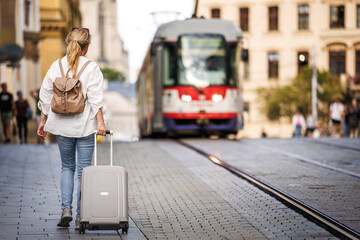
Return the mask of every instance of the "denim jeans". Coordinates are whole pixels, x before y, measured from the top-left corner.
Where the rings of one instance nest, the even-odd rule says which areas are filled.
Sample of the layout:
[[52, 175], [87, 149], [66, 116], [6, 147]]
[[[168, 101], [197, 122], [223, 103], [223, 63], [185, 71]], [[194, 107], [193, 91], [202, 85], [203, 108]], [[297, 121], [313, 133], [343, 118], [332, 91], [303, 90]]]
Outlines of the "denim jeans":
[[301, 131], [302, 127], [297, 125], [295, 129], [295, 132], [294, 137], [301, 137]]
[[[76, 138], [60, 136], [58, 135], [56, 136], [60, 152], [62, 165], [61, 172], [61, 194], [62, 210], [66, 207], [72, 208], [73, 193], [74, 187], [74, 179], [75, 169], [77, 165], [77, 176], [78, 180], [77, 195], [77, 216], [81, 215], [80, 214], [80, 191], [81, 175], [83, 168], [91, 165], [92, 158], [94, 149], [94, 134], [89, 135], [89, 136], [81, 138]], [[77, 164], [75, 163], [77, 158]]]

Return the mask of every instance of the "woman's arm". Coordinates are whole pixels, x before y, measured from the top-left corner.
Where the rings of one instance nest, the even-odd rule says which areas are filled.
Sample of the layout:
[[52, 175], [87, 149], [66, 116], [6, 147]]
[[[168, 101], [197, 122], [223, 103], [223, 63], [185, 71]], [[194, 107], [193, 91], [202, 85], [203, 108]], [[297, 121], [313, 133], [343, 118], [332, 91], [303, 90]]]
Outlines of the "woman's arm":
[[100, 135], [105, 136], [106, 134], [106, 127], [104, 121], [102, 110], [100, 107], [96, 115], [97, 123], [97, 134]]
[[45, 115], [42, 111], [41, 114], [39, 126], [37, 132], [37, 133], [41, 138], [45, 139], [47, 134], [47, 133], [48, 132], [44, 131], [44, 127], [47, 120], [47, 115]]

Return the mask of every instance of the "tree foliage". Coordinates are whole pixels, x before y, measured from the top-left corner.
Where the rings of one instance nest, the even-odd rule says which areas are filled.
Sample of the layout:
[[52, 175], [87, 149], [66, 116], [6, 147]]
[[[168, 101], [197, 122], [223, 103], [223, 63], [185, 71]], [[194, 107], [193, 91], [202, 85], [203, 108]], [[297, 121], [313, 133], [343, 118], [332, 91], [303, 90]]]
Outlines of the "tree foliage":
[[101, 70], [103, 74], [104, 78], [105, 78], [110, 81], [125, 81], [125, 75], [123, 73], [113, 69], [105, 67], [106, 68], [101, 68]]
[[[285, 86], [266, 88], [258, 88], [257, 91], [260, 102], [262, 102], [262, 110], [270, 120], [277, 120], [284, 116], [291, 119], [298, 109], [301, 111], [304, 116], [311, 110], [311, 84], [312, 72], [310, 68], [304, 68], [291, 82], [291, 84]], [[317, 93], [318, 101], [318, 114], [319, 118], [324, 118], [328, 111], [328, 104], [337, 97], [341, 97], [343, 94], [343, 90], [341, 84], [340, 79], [332, 76], [328, 71], [321, 71], [317, 70], [318, 82], [318, 89]]]

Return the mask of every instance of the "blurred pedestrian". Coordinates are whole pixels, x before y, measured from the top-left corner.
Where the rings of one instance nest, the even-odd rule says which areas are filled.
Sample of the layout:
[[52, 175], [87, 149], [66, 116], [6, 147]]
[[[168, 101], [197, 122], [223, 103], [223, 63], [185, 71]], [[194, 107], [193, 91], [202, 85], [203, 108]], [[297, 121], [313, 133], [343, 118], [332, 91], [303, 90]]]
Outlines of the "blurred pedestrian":
[[313, 116], [311, 111], [309, 111], [306, 119], [306, 131], [307, 137], [312, 137], [313, 135], [313, 133], [315, 129], [315, 120]]
[[15, 108], [14, 106], [13, 95], [8, 92], [7, 90], [7, 86], [6, 82], [1, 84], [2, 90], [0, 94], [0, 103], [1, 119], [3, 130], [5, 144], [10, 142], [10, 132], [11, 122], [14, 115]]
[[358, 106], [357, 100], [354, 98], [353, 98], [350, 105], [348, 107], [348, 111], [349, 131], [350, 134], [348, 135], [352, 138], [356, 138], [358, 136], [359, 124], [360, 114], [360, 110]]
[[343, 118], [342, 125], [342, 129], [343, 137], [349, 137], [349, 118], [348, 107], [345, 103], [344, 108]]
[[[97, 130], [97, 134], [106, 136], [106, 129], [102, 111], [103, 87], [103, 76], [97, 64], [93, 62], [88, 63], [89, 60], [84, 56], [88, 50], [90, 42], [90, 33], [88, 28], [73, 28], [68, 34], [66, 38], [66, 56], [54, 62], [48, 71], [43, 81], [40, 91], [40, 96], [39, 107], [41, 110], [41, 115], [40, 124], [38, 130], [38, 135], [45, 138], [48, 131], [56, 136], [57, 142], [59, 147], [62, 165], [61, 174], [61, 200], [62, 214], [57, 226], [62, 227], [69, 227], [69, 224], [72, 220], [72, 205], [75, 169], [77, 164], [77, 178], [78, 182], [76, 219], [75, 224], [75, 229], [79, 229], [80, 203], [80, 190], [81, 174], [83, 169], [91, 164], [94, 147], [94, 131]], [[80, 73], [79, 79], [81, 83], [82, 93], [86, 100], [85, 108], [81, 113], [66, 115], [53, 112], [51, 106], [52, 99], [54, 95], [53, 86], [55, 79], [62, 76], [62, 72], [68, 74], [74, 78]]]
[[27, 116], [29, 105], [27, 100], [23, 98], [23, 95], [21, 91], [18, 91], [17, 94], [18, 99], [17, 100], [15, 103], [16, 111], [16, 118], [17, 122], [19, 139], [21, 144], [26, 143], [27, 143], [27, 139], [28, 133], [27, 123], [29, 118], [29, 116]]
[[332, 137], [340, 137], [341, 123], [344, 119], [344, 105], [341, 103], [339, 98], [336, 98], [335, 102], [334, 102], [330, 105], [329, 114], [329, 118], [332, 122]]
[[264, 128], [262, 128], [261, 131], [261, 138], [267, 138], [267, 134]]
[[[40, 100], [39, 95], [40, 89], [35, 89], [31, 91], [30, 94], [34, 99], [36, 103], [36, 114], [35, 118], [36, 116], [36, 122], [37, 126], [36, 128], [38, 129], [40, 123], [41, 111], [38, 106], [39, 100]], [[37, 143], [41, 143], [42, 142], [42, 138], [39, 136], [37, 136]]]
[[306, 129], [306, 125], [304, 117], [299, 110], [298, 110], [294, 116], [293, 115], [292, 121], [292, 125], [294, 132], [294, 137], [300, 137], [303, 129]]

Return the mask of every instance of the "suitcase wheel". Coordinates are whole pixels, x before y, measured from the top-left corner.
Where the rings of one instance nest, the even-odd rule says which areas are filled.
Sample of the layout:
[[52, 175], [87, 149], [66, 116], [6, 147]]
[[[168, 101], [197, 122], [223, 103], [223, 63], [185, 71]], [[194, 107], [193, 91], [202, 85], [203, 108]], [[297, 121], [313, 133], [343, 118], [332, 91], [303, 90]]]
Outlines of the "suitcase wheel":
[[86, 226], [86, 224], [84, 223], [80, 223], [79, 232], [79, 234], [85, 234]]
[[122, 230], [122, 234], [127, 234], [128, 233], [129, 223], [127, 222], [123, 223], [120, 223], [121, 228]]

